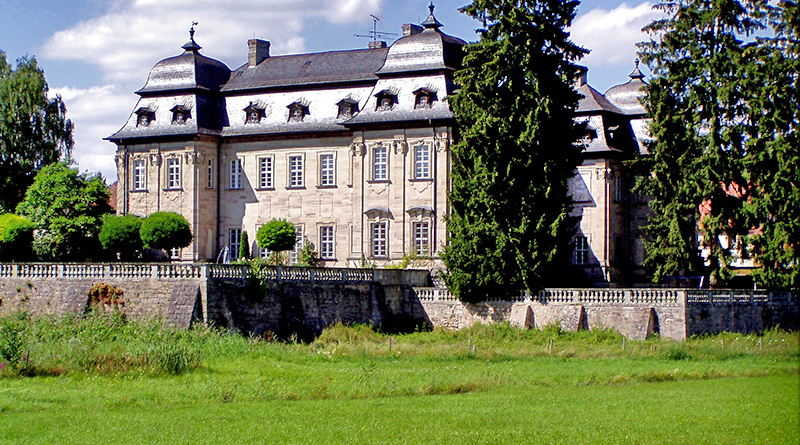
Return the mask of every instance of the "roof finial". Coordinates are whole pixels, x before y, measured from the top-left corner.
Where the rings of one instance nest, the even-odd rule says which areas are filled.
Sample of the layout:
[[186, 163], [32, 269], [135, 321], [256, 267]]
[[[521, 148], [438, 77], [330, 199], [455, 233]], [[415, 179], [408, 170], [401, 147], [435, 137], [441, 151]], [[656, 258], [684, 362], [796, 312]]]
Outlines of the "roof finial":
[[189, 31], [190, 36], [190, 40], [185, 44], [181, 47], [186, 51], [196, 52], [203, 47], [201, 47], [194, 41], [194, 37], [195, 31], [194, 26], [199, 24], [197, 22], [192, 21], [192, 25]]
[[632, 79], [642, 79], [645, 77], [641, 72], [639, 68], [640, 61], [637, 57], [635, 60], [635, 69], [628, 76]]
[[435, 6], [432, 0], [428, 8], [430, 12], [429, 17], [421, 25], [427, 29], [433, 29], [435, 30], [443, 26], [435, 17], [433, 11], [434, 13]]

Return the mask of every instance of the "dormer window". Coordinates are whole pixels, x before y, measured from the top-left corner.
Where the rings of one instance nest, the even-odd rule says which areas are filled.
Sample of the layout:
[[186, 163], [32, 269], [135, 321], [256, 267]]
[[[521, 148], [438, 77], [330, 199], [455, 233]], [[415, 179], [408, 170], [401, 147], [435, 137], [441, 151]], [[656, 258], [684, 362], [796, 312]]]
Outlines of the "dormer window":
[[358, 106], [357, 102], [351, 99], [344, 99], [337, 103], [338, 109], [338, 118], [347, 119], [352, 118], [358, 111]]
[[294, 102], [288, 106], [289, 110], [289, 122], [302, 122], [305, 116], [309, 114], [308, 106], [300, 102]]
[[143, 107], [138, 109], [135, 113], [137, 114], [137, 127], [145, 127], [149, 126], [151, 122], [155, 120], [155, 111], [149, 108]]
[[176, 125], [183, 125], [189, 120], [191, 116], [189, 108], [182, 105], [177, 105], [171, 109], [173, 116], [172, 123]]
[[256, 124], [260, 123], [260, 120], [265, 117], [265, 109], [256, 105], [251, 102], [244, 110], [246, 115], [246, 123], [251, 124]]
[[397, 102], [397, 97], [396, 93], [386, 90], [384, 90], [375, 95], [377, 99], [377, 103], [376, 108], [377, 111], [388, 111], [392, 109]]
[[432, 103], [435, 99], [435, 92], [431, 91], [427, 89], [422, 88], [414, 91], [415, 97], [415, 109], [419, 109], [430, 108], [432, 105]]

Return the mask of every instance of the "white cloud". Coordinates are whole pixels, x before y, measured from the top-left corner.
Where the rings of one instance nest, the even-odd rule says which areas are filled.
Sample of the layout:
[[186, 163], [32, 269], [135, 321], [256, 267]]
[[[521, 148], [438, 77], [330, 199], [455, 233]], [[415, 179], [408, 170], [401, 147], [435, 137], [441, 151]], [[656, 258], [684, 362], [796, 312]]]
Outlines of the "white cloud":
[[121, 129], [122, 124], [128, 119], [138, 97], [127, 92], [119, 92], [113, 84], [85, 89], [69, 88], [51, 88], [49, 92], [51, 96], [60, 95], [67, 106], [67, 115], [75, 125], [74, 134], [75, 144], [74, 157], [80, 167], [81, 171], [101, 172], [110, 184], [116, 179], [116, 167], [114, 163], [115, 145], [102, 139]]
[[614, 9], [608, 10], [596, 8], [576, 18], [571, 29], [571, 37], [578, 44], [592, 51], [580, 63], [593, 67], [598, 67], [621, 64], [631, 64], [636, 57], [636, 43], [647, 40], [648, 36], [640, 30], [652, 21], [661, 17], [661, 13], [652, 9], [653, 4], [649, 1], [633, 6], [623, 3]]
[[303, 33], [306, 20], [322, 18], [334, 23], [344, 23], [361, 18], [366, 12], [379, 11], [384, 0], [345, 0], [334, 2], [326, 0], [263, 0], [255, 2], [250, 0], [138, 0], [129, 4], [118, 3], [105, 15], [82, 22], [71, 28], [55, 33], [43, 46], [43, 56], [54, 59], [79, 61], [99, 66], [108, 81], [143, 81], [153, 64], [163, 58], [181, 54], [180, 46], [188, 40], [188, 30], [192, 22], [198, 22], [196, 41], [205, 48], [204, 52], [229, 63], [243, 63], [246, 58], [246, 40], [254, 36], [272, 41], [272, 51], [277, 54], [303, 52]]

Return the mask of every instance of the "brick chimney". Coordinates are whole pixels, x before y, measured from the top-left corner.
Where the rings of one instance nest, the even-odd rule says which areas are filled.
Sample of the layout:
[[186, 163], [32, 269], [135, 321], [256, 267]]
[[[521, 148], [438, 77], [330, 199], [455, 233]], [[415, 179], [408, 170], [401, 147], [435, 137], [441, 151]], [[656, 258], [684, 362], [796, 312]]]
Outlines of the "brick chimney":
[[268, 41], [257, 39], [248, 40], [249, 55], [248, 66], [250, 67], [254, 67], [259, 64], [266, 59], [270, 57], [269, 51], [270, 49], [270, 42]]

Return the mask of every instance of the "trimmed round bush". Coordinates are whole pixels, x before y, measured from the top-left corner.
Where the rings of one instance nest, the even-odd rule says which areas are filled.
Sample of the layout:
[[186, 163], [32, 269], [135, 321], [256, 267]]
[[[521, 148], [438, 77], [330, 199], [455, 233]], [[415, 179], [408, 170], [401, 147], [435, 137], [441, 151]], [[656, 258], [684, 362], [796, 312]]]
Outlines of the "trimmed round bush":
[[257, 233], [257, 241], [260, 248], [269, 250], [275, 252], [283, 251], [292, 249], [296, 242], [296, 235], [294, 227], [287, 221], [278, 219], [274, 219], [260, 227]]
[[193, 239], [190, 226], [188, 222], [182, 215], [172, 212], [156, 212], [147, 217], [142, 223], [140, 230], [141, 239], [145, 247], [156, 249], [170, 250], [176, 248], [183, 248], [189, 246]]
[[2, 214], [0, 217], [0, 261], [24, 261], [32, 258], [32, 252], [33, 232], [35, 228], [35, 224], [26, 218], [13, 214]]
[[113, 252], [119, 253], [121, 259], [125, 259], [132, 258], [134, 253], [143, 248], [143, 244], [140, 231], [144, 219], [133, 215], [110, 215], [105, 217], [99, 235], [99, 240], [104, 248]]

